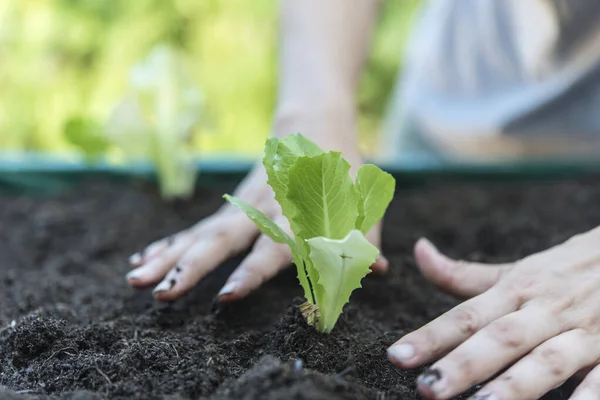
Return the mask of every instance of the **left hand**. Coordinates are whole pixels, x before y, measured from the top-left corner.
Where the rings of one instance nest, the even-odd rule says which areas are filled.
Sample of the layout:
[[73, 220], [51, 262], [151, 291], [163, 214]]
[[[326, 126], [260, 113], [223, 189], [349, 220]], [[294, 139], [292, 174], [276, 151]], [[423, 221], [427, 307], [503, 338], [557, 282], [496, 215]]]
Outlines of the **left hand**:
[[487, 265], [452, 260], [441, 254], [424, 238], [415, 245], [415, 256], [423, 274], [436, 285], [454, 294], [471, 298], [419, 329], [403, 337], [388, 349], [389, 358], [401, 368], [413, 368], [434, 362], [416, 381], [420, 394], [429, 399], [448, 399], [498, 375], [477, 392], [473, 399], [502, 400], [538, 399], [579, 372], [585, 376], [570, 400], [600, 399], [600, 227], [583, 234], [575, 236], [561, 244], [513, 263], [498, 265]]

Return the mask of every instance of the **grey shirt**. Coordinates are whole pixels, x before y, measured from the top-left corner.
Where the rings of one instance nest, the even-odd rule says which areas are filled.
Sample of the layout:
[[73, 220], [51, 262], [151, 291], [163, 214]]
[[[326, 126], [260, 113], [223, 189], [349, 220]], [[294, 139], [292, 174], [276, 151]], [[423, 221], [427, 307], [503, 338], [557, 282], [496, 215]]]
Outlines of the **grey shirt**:
[[486, 151], [503, 155], [522, 155], [544, 149], [550, 154], [558, 149], [591, 149], [590, 143], [600, 142], [600, 0], [431, 0], [424, 3], [414, 27], [387, 126], [388, 132], [396, 136], [400, 146], [409, 149], [416, 135], [429, 144], [451, 154], [473, 156]]

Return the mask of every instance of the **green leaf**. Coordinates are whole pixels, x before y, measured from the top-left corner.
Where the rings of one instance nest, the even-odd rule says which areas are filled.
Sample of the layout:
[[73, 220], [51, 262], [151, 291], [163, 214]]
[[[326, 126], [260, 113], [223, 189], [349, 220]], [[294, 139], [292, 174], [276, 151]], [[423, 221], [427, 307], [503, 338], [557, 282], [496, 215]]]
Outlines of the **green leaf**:
[[354, 228], [358, 214], [358, 205], [359, 195], [349, 175], [350, 164], [344, 160], [339, 152], [330, 152], [311, 157], [299, 157], [290, 170], [287, 197], [288, 201], [293, 204], [294, 212], [290, 219], [294, 224], [294, 234], [303, 239], [321, 236], [331, 239], [340, 239], [344, 237]]
[[[316, 156], [325, 152], [315, 143], [301, 134], [297, 133], [286, 136], [280, 140], [280, 144], [283, 145], [283, 149], [287, 152], [295, 154], [297, 156]], [[282, 158], [285, 158], [284, 154], [282, 152]]]
[[288, 190], [288, 186], [290, 169], [295, 163], [299, 157], [306, 156], [316, 156], [324, 152], [313, 142], [299, 134], [292, 134], [280, 139], [274, 137], [267, 139], [263, 160], [263, 164], [266, 170], [268, 177], [268, 183], [272, 188], [275, 194], [276, 201], [280, 204], [284, 216], [289, 220], [294, 213], [294, 205], [290, 204], [286, 196]]
[[255, 223], [262, 233], [270, 237], [276, 243], [288, 244], [292, 250], [295, 250], [296, 244], [292, 238], [285, 232], [279, 226], [260, 211], [237, 197], [225, 194], [223, 198], [241, 210]]
[[257, 209], [237, 197], [226, 194], [223, 197], [230, 203], [238, 208], [246, 214], [257, 226], [261, 232], [271, 238], [275, 242], [289, 245], [294, 261], [299, 270], [298, 277], [301, 284], [304, 290], [306, 298], [314, 301], [312, 293], [311, 286], [308, 281], [304, 272], [303, 264], [304, 258], [302, 252], [298, 247], [296, 243], [283, 229]]
[[[298, 228], [292, 219], [292, 215], [296, 214], [296, 208], [294, 204], [288, 200], [287, 196], [289, 180], [290, 168], [295, 164], [299, 157], [310, 156], [315, 156], [325, 153], [315, 143], [300, 134], [292, 134], [282, 138], [278, 138], [272, 137], [266, 140], [263, 160], [263, 164], [267, 173], [268, 179], [268, 183], [272, 188], [274, 192], [276, 200], [281, 207], [283, 215], [288, 219], [291, 229], [295, 233], [297, 246], [301, 260], [300, 262], [295, 262], [298, 270], [299, 281], [316, 282], [318, 275], [312, 266], [312, 262], [308, 256], [309, 250], [308, 246], [302, 237], [297, 236]], [[307, 296], [309, 302], [315, 303], [314, 296]]]
[[85, 155], [87, 160], [91, 162], [100, 157], [108, 150], [110, 143], [106, 137], [104, 136], [100, 125], [93, 120], [81, 117], [75, 117], [68, 120], [64, 128], [64, 134], [66, 139], [72, 144], [78, 147]]
[[358, 209], [359, 215], [356, 224], [356, 229], [361, 230], [365, 235], [384, 215], [386, 210], [393, 198], [395, 190], [395, 181], [393, 176], [383, 171], [374, 165], [366, 164], [359, 168], [356, 178], [356, 186], [360, 195], [360, 200], [358, 204]]
[[336, 240], [324, 237], [316, 237], [307, 240], [310, 250], [310, 257], [315, 268], [318, 272], [319, 278], [315, 290], [319, 311], [318, 330], [325, 333], [331, 332], [342, 312], [344, 306], [349, 300], [351, 293], [356, 289], [361, 287], [361, 281], [370, 271], [369, 267], [376, 259], [379, 253], [378, 249], [370, 243], [360, 231], [352, 230], [346, 237], [340, 240]]

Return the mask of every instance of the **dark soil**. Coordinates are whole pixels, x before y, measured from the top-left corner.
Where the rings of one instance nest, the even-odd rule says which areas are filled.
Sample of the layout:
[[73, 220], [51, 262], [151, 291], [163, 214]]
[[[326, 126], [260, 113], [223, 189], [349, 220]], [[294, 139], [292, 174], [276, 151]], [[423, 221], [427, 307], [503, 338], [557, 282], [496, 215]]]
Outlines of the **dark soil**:
[[[456, 184], [398, 193], [385, 219], [384, 250], [393, 265], [387, 277], [368, 276], [362, 289], [356, 292], [331, 335], [319, 335], [305, 324], [296, 308], [301, 293], [291, 268], [244, 301], [226, 305], [215, 302], [215, 296], [239, 258], [220, 268], [183, 299], [172, 304], [156, 304], [149, 291], [133, 291], [125, 283], [128, 256], [151, 241], [185, 228], [220, 207], [222, 193], [232, 188], [200, 189], [192, 201], [165, 205], [152, 188], [92, 183], [74, 192], [47, 199], [0, 194], [0, 397], [4, 399], [40, 398], [73, 399], [135, 398], [140, 399], [417, 399], [413, 383], [419, 371], [403, 372], [386, 360], [385, 348], [405, 333], [429, 321], [458, 303], [430, 286], [415, 269], [411, 246], [423, 234], [452, 256], [485, 261], [509, 261], [546, 248], [600, 224], [600, 180], [575, 182], [522, 184]], [[549, 399], [567, 399], [568, 386], [550, 394]]]

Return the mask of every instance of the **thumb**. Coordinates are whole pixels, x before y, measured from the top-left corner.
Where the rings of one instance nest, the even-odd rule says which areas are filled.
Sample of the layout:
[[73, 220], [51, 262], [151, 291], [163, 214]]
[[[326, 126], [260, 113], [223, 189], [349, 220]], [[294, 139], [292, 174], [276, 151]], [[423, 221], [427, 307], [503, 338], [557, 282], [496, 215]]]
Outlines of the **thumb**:
[[454, 260], [447, 257], [439, 252], [434, 245], [425, 238], [420, 238], [415, 245], [414, 253], [418, 266], [425, 277], [435, 285], [441, 289], [449, 293], [457, 296], [470, 298], [480, 294], [486, 291], [498, 282], [501, 277], [510, 269], [512, 268], [513, 264], [485, 264]]
[[[369, 241], [372, 244], [381, 250], [381, 235], [382, 223], [380, 220], [366, 235], [366, 237]], [[382, 274], [388, 271], [389, 266], [389, 262], [385, 256], [380, 253], [380, 254], [373, 264], [371, 265], [371, 269], [374, 273], [378, 274]]]

